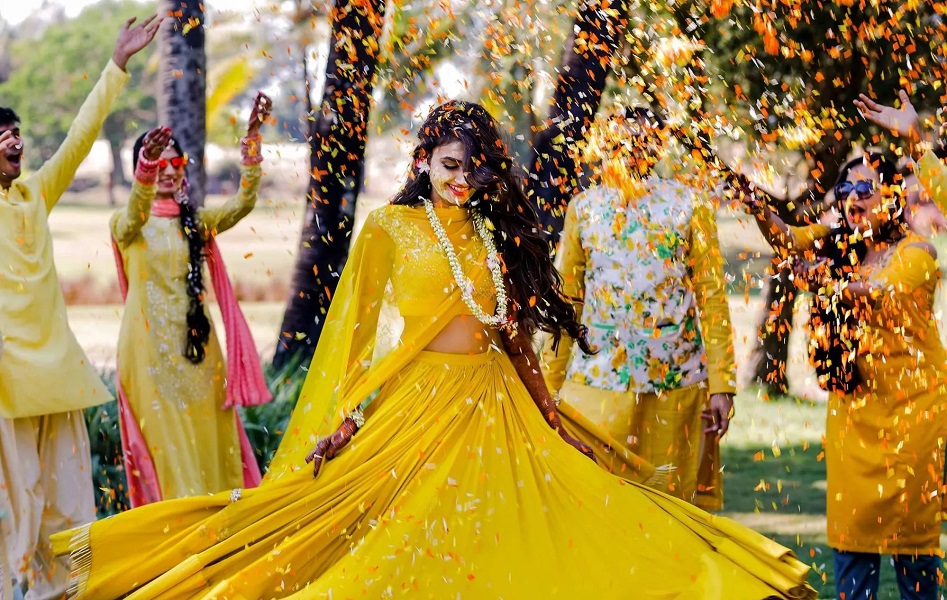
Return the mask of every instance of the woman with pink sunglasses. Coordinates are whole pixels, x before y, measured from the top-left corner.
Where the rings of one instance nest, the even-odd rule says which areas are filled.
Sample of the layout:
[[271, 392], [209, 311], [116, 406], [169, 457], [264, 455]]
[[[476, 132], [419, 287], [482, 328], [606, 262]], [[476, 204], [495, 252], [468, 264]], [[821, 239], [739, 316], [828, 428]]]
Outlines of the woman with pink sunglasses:
[[[135, 506], [170, 498], [205, 494], [259, 483], [260, 473], [235, 406], [265, 403], [271, 398], [264, 381], [256, 348], [236, 300], [216, 245], [216, 235], [232, 227], [254, 208], [261, 179], [260, 126], [270, 112], [271, 100], [258, 93], [242, 145], [241, 183], [237, 195], [219, 207], [195, 207], [189, 200], [185, 169], [189, 157], [165, 126], [151, 130], [138, 139], [134, 148], [135, 181], [128, 206], [112, 216], [111, 233], [125, 305], [118, 345], [118, 391], [123, 449], [131, 504]], [[205, 262], [223, 316], [227, 342], [226, 361], [206, 309]]]

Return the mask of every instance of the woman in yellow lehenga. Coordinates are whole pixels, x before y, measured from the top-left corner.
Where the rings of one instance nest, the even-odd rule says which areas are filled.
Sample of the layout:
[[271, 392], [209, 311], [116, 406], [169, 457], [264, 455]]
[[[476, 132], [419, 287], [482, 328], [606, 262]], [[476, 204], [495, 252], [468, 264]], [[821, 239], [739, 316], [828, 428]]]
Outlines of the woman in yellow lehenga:
[[822, 386], [829, 391], [825, 449], [827, 476], [827, 539], [834, 552], [836, 592], [839, 598], [877, 598], [882, 554], [892, 556], [902, 599], [931, 600], [939, 597], [941, 507], [944, 473], [944, 446], [947, 436], [944, 374], [947, 358], [933, 314], [933, 301], [939, 274], [934, 247], [907, 228], [896, 167], [882, 155], [870, 152], [843, 165], [834, 192], [843, 214], [838, 224], [789, 227], [763, 203], [749, 201], [763, 234], [778, 251], [817, 260], [814, 265], [798, 261], [796, 282], [815, 294], [814, 301], [826, 309], [812, 327], [813, 358]]
[[[534, 213], [522, 191], [495, 122], [480, 105], [454, 101], [436, 108], [421, 127], [408, 183], [391, 204], [372, 212], [351, 252], [294, 415], [269, 473], [259, 488], [152, 504], [56, 537], [56, 550], [73, 554], [76, 596], [94, 598], [372, 598], [402, 596], [433, 598], [721, 598], [815, 597], [806, 580], [808, 569], [781, 546], [727, 519], [715, 518], [683, 502], [611, 475], [585, 456], [591, 449], [564, 432], [528, 340], [538, 329], [584, 339], [570, 303], [563, 297]], [[385, 300], [400, 314], [398, 343], [384, 350], [375, 338]], [[367, 415], [357, 408], [377, 390]], [[308, 453], [318, 475], [316, 482], [304, 464]]]

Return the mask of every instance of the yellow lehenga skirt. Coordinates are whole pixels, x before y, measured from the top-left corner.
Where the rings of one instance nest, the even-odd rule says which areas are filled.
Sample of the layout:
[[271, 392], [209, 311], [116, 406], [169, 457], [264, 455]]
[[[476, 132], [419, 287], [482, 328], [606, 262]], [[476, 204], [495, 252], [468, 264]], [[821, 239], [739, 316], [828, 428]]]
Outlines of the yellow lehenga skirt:
[[88, 527], [55, 538], [57, 552], [73, 552], [76, 595], [91, 598], [307, 599], [312, 598], [618, 598], [759, 599], [773, 597], [815, 597], [805, 582], [808, 569], [783, 547], [727, 519], [711, 516], [684, 502], [611, 475], [563, 441], [545, 423], [505, 354], [493, 352], [475, 356], [422, 352], [379, 390], [365, 425], [337, 457], [326, 464], [315, 481], [308, 469], [267, 481], [255, 489], [155, 503], [96, 523], [90, 539]]

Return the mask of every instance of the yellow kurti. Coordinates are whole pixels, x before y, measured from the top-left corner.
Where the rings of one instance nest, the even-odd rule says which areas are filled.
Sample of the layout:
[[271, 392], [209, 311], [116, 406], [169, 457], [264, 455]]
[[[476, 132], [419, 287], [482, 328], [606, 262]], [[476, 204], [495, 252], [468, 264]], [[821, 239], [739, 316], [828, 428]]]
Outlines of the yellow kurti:
[[36, 416], [85, 408], [109, 401], [111, 397], [68, 326], [66, 309], [53, 259], [52, 240], [46, 217], [70, 184], [79, 165], [89, 152], [114, 101], [130, 76], [110, 61], [73, 122], [66, 139], [51, 159], [32, 175], [21, 181], [15, 181], [6, 194], [0, 193], [0, 227], [5, 233], [0, 240], [0, 333], [3, 337], [3, 353], [0, 359], [0, 418], [18, 418]]
[[925, 249], [914, 245], [922, 239], [909, 235], [894, 251], [889, 263], [874, 273], [863, 273], [887, 288], [880, 301], [861, 315], [860, 357], [855, 361], [869, 391], [865, 394], [830, 395], [826, 428], [826, 440], [828, 545], [846, 551], [907, 554], [940, 550], [940, 512], [943, 477], [947, 412], [947, 360], [933, 315], [933, 301], [939, 275], [936, 261]]
[[[855, 308], [859, 323], [857, 367], [866, 391], [847, 394], [829, 393], [825, 446], [827, 477], [827, 538], [829, 546], [844, 551], [892, 554], [926, 553], [940, 550], [940, 510], [943, 494], [945, 442], [947, 438], [947, 354], [942, 346], [933, 312], [934, 297], [940, 273], [935, 258], [925, 249], [924, 239], [911, 233], [892, 247], [880, 267], [858, 267], [858, 277], [884, 289], [879, 301]], [[787, 251], [805, 253], [831, 233], [828, 227], [821, 225], [793, 228], [796, 246]]]
[[[687, 504], [606, 473], [554, 433], [535, 406], [508, 357], [498, 349], [474, 356], [421, 351], [453, 317], [469, 314], [422, 207], [388, 206], [371, 213], [347, 262], [297, 407], [267, 477], [258, 488], [151, 504], [53, 538], [58, 552], [73, 551], [78, 597], [99, 598], [221, 598], [249, 600], [410, 596], [414, 598], [568, 598], [755, 599], [770, 597], [815, 597], [804, 583], [808, 569], [777, 544], [729, 520], [712, 517]], [[487, 312], [492, 284], [483, 248], [465, 209], [435, 209]], [[323, 468], [315, 482], [303, 459], [315, 440], [335, 430], [349, 411], [377, 390], [369, 417], [350, 443]], [[381, 309], [390, 288], [392, 304], [405, 318], [399, 344], [372, 362]]]
[[[136, 182], [127, 208], [116, 213], [111, 222], [111, 231], [123, 257], [128, 289], [118, 344], [119, 377], [154, 462], [164, 499], [215, 492], [243, 485], [241, 453], [234, 410], [221, 408], [225, 401], [227, 368], [216, 334], [212, 326], [204, 360], [196, 365], [184, 357], [189, 299], [185, 290], [188, 267], [188, 246], [178, 218], [165, 218], [149, 215], [157, 187]], [[205, 232], [215, 234], [231, 228], [254, 208], [260, 181], [260, 166], [244, 166], [239, 194], [220, 207], [199, 209], [198, 220]], [[209, 288], [210, 280], [205, 270], [205, 288]]]
[[[671, 224], [658, 221], [661, 212], [647, 208], [651, 195], [624, 210], [616, 189], [613, 200], [599, 201], [587, 209], [609, 226], [598, 235], [585, 233], [593, 225], [580, 219], [575, 199], [567, 210], [560, 249], [564, 294], [575, 299], [575, 308], [582, 322], [592, 328], [620, 313], [629, 322], [647, 322], [638, 295], [629, 291], [631, 282], [614, 281], [599, 297], [589, 298], [586, 278], [591, 275], [603, 279], [622, 277], [628, 267], [634, 276], [650, 280], [652, 276], [643, 265], [646, 260], [671, 261], [670, 252], [663, 249], [669, 236], [681, 234], [683, 278], [673, 283], [671, 295], [662, 286], [653, 290], [658, 299], [650, 305], [668, 306], [680, 302], [678, 287], [692, 291], [700, 323], [690, 337], [682, 337], [679, 351], [671, 358], [652, 357], [646, 347], [599, 346], [600, 364], [609, 363], [611, 373], [603, 373], [604, 369], [577, 369], [570, 379], [567, 374], [575, 349], [570, 339], [564, 338], [557, 352], [547, 351], [544, 357], [546, 378], [551, 390], [559, 392], [563, 416], [569, 423], [577, 412], [616, 442], [654, 466], [674, 465], [674, 474], [649, 481], [654, 487], [713, 511], [723, 507], [718, 442], [701, 434], [706, 425], [700, 417], [712, 393], [735, 393], [735, 364], [729, 307], [714, 212], [710, 201], [702, 197], [683, 210], [672, 209], [671, 219], [680, 214], [690, 215], [680, 231], [670, 231]], [[704, 366], [705, 374], [684, 374], [690, 385], [665, 385], [669, 378], [664, 375], [670, 363]], [[648, 244], [638, 248], [630, 231], [638, 227], [651, 228]], [[595, 440], [577, 430], [578, 436], [595, 447], [606, 440]], [[649, 391], [655, 378], [664, 389], [657, 393]], [[615, 390], [616, 373], [625, 386]], [[656, 326], [653, 344], [660, 344]], [[641, 222], [651, 217], [655, 223]], [[612, 269], [613, 275], [601, 271]]]

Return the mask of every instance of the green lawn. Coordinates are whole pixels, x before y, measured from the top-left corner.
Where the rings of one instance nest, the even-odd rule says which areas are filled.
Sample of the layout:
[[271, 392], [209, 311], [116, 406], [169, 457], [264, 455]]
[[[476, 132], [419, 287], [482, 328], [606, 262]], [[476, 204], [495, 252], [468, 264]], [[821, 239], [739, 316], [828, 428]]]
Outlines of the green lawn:
[[[825, 405], [789, 398], [765, 399], [752, 388], [739, 393], [735, 403], [737, 415], [723, 446], [725, 510], [723, 514], [739, 521], [791, 548], [800, 559], [812, 566], [811, 584], [819, 593], [819, 598], [834, 598], [833, 553], [825, 543], [825, 464], [822, 454], [821, 437], [824, 431]], [[893, 570], [889, 563], [882, 562], [882, 588], [879, 600], [895, 600], [899, 598]]]

